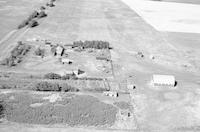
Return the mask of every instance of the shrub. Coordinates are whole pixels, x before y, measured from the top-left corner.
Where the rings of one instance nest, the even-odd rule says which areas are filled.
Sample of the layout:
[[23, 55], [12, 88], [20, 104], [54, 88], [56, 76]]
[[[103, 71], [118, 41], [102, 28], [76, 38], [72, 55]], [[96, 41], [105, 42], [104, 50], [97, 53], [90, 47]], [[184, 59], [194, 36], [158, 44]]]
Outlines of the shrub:
[[28, 25], [28, 26], [32, 28], [33, 27], [35, 27], [39, 25], [37, 21], [35, 20], [31, 20]]
[[75, 74], [67, 74], [61, 77], [62, 81], [63, 80], [76, 79], [77, 78]]
[[59, 84], [55, 83], [44, 82], [40, 82], [36, 84], [35, 89], [37, 91], [61, 91], [61, 87], [60, 89]]
[[17, 46], [11, 51], [11, 56], [15, 58], [20, 57], [23, 55], [24, 55], [29, 51], [31, 47], [28, 45], [24, 44], [20, 41], [19, 41]]
[[11, 57], [4, 59], [1, 63], [1, 65], [5, 65], [11, 67], [16, 65], [13, 57]]
[[11, 51], [11, 53], [10, 57], [9, 57], [4, 60], [3, 60], [1, 64], [4, 65], [11, 66], [9, 67], [14, 66], [22, 61], [23, 56], [27, 54], [26, 53], [30, 50], [31, 47], [28, 45], [23, 44], [21, 41], [19, 41], [17, 46]]
[[52, 1], [49, 5], [49, 7], [54, 7], [55, 6]]
[[61, 75], [54, 73], [48, 73], [44, 75], [44, 78], [47, 79], [61, 79]]
[[64, 84], [62, 85], [61, 86], [62, 91], [67, 92], [78, 92], [80, 90], [67, 84]]
[[46, 9], [43, 5], [42, 7], [41, 5], [40, 10], [45, 10]]
[[40, 18], [46, 17], [48, 15], [43, 11], [41, 11], [37, 17]]
[[44, 49], [37, 48], [35, 52], [36, 55], [39, 56], [44, 57], [45, 51]]
[[34, 11], [28, 18], [29, 20], [33, 20], [32, 19], [37, 17], [39, 14], [37, 11]]
[[12, 87], [6, 84], [2, 84], [1, 86], [0, 84], [0, 89], [11, 89]]
[[4, 115], [4, 106], [3, 101], [0, 101], [0, 117], [1, 119]]
[[27, 24], [28, 26], [29, 20], [24, 20], [19, 26], [18, 24], [18, 29], [20, 29], [26, 26]]

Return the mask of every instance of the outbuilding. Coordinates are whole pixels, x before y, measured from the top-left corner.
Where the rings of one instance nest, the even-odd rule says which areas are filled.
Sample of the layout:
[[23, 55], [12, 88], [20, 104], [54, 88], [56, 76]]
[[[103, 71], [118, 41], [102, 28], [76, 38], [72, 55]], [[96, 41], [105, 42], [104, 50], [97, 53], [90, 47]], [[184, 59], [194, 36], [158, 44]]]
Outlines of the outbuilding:
[[61, 46], [57, 46], [56, 49], [56, 55], [58, 56], [62, 56], [64, 52], [64, 48]]
[[174, 76], [172, 75], [160, 75], [156, 74], [152, 76], [152, 84], [155, 86], [173, 86], [173, 88], [176, 84], [176, 81]]
[[73, 62], [74, 61], [66, 58], [62, 58], [61, 60], [62, 64], [72, 64]]
[[105, 96], [115, 97], [115, 98], [119, 96], [118, 93], [119, 92], [111, 91], [104, 91], [103, 94]]

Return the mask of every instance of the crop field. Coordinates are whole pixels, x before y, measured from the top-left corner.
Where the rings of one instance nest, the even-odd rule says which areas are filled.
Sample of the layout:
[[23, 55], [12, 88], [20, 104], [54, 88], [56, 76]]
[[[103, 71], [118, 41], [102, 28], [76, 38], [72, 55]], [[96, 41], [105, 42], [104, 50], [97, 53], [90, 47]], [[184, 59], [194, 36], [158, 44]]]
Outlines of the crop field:
[[200, 4], [200, 1], [196, 0], [163, 0], [161, 1], [171, 2], [184, 3], [196, 4]]
[[[182, 1], [184, 4], [177, 0], [150, 1], [144, 0], [34, 0], [30, 1], [26, 0], [0, 0], [0, 51], [0, 132], [52, 132], [56, 131], [95, 132], [107, 132], [116, 131], [125, 132], [129, 131], [144, 132], [166, 132], [199, 131], [200, 116], [199, 112], [200, 63], [199, 42], [200, 44], [199, 27], [199, 6], [194, 0], [189, 2]], [[152, 85], [152, 74], [171, 75], [175, 78], [176, 85], [163, 87]]]

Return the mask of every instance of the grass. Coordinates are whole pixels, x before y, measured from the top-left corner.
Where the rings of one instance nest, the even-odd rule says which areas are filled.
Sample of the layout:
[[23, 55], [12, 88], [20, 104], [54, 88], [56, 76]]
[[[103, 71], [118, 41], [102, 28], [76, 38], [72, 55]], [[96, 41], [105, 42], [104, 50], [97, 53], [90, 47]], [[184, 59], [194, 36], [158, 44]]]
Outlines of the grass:
[[[114, 106], [101, 102], [96, 98], [91, 96], [81, 95], [76, 95], [70, 94], [66, 95], [66, 94], [62, 95], [62, 100], [59, 100], [53, 103], [51, 103], [47, 100], [43, 99], [44, 95], [33, 95], [26, 93], [11, 93], [0, 97], [4, 100], [5, 105], [5, 109], [4, 113], [7, 120], [13, 122], [25, 123], [34, 124], [67, 124], [70, 126], [98, 126], [111, 125], [115, 122], [117, 110]], [[38, 103], [42, 104], [41, 106], [33, 107], [29, 106], [34, 103]], [[13, 97], [13, 99], [9, 98]]]
[[118, 108], [123, 109], [129, 109], [130, 111], [131, 107], [131, 104], [129, 102], [121, 101], [119, 102], [114, 102], [114, 106], [115, 104]]

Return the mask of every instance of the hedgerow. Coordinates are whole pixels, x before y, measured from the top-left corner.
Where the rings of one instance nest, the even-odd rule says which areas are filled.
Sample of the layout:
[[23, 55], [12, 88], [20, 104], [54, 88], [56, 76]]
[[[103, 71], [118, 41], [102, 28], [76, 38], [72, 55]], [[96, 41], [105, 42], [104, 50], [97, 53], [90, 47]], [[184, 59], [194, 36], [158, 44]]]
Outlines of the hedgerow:
[[93, 40], [95, 41], [83, 41], [85, 42], [81, 41], [77, 41], [73, 42], [73, 46], [71, 47], [80, 47], [84, 49], [87, 48], [102, 49], [108, 49], [109, 47], [109, 42], [103, 41]]
[[31, 46], [25, 44], [20, 41], [19, 41], [17, 46], [11, 51], [11, 53], [10, 57], [9, 57], [2, 61], [4, 62], [0, 63], [3, 65], [11, 66], [9, 67], [14, 66], [21, 62], [23, 58], [23, 56], [25, 56], [29, 50], [30, 50]]

